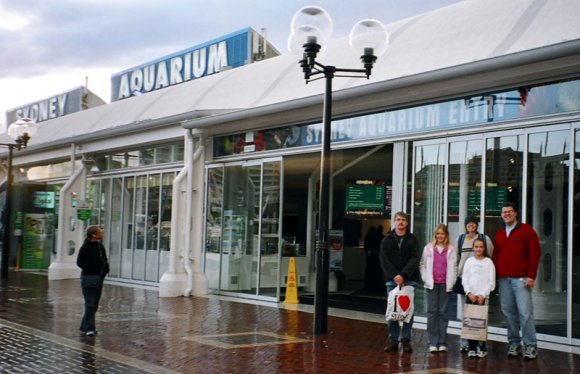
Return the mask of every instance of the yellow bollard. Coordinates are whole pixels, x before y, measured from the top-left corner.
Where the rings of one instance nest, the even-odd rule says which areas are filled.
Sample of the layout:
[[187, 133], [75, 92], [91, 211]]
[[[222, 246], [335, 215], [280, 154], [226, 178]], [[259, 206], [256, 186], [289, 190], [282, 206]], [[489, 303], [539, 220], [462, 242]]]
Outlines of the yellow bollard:
[[295, 259], [296, 258], [292, 257], [289, 259], [289, 263], [287, 279], [287, 284], [285, 298], [285, 304], [299, 304], [298, 298], [297, 283], [296, 270]]

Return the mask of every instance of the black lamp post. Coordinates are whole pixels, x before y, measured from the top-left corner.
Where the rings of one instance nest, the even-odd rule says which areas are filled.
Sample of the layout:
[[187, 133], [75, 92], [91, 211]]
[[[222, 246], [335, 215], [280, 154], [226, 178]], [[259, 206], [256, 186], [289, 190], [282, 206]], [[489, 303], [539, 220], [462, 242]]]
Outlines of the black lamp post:
[[22, 118], [12, 123], [8, 128], [8, 135], [14, 139], [15, 143], [0, 143], [0, 145], [8, 148], [6, 185], [5, 202], [3, 213], [3, 227], [4, 229], [2, 243], [2, 251], [0, 271], [0, 279], [8, 279], [8, 274], [10, 255], [11, 223], [12, 196], [12, 158], [14, 149], [19, 150], [26, 147], [31, 136], [35, 134], [37, 129], [36, 124], [33, 120], [26, 118]]
[[314, 6], [308, 6], [299, 10], [293, 17], [291, 27], [292, 32], [288, 41], [289, 49], [294, 50], [300, 47], [303, 49], [303, 59], [299, 61], [306, 83], [325, 77], [325, 91], [323, 109], [323, 129], [321, 149], [320, 194], [318, 225], [318, 236], [316, 244], [316, 278], [314, 334], [327, 334], [329, 270], [329, 250], [328, 235], [329, 229], [330, 179], [331, 157], [330, 143], [332, 108], [332, 81], [334, 77], [344, 77], [369, 78], [373, 66], [378, 56], [385, 52], [388, 44], [388, 35], [382, 23], [376, 20], [370, 19], [359, 21], [352, 29], [350, 33], [350, 44], [356, 53], [360, 53], [363, 69], [347, 69], [319, 63], [316, 58], [324, 43], [332, 35], [332, 20], [324, 9]]

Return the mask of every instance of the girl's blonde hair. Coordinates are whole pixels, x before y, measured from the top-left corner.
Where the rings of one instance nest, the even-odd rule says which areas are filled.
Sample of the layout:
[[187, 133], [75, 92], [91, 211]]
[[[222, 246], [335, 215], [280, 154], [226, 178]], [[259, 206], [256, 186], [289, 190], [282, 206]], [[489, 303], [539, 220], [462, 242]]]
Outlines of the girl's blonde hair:
[[449, 237], [449, 232], [447, 226], [444, 224], [438, 224], [435, 229], [434, 231], [432, 244], [435, 246], [437, 242], [436, 237], [436, 235], [437, 231], [441, 230], [443, 231], [445, 235], [445, 237], [444, 244], [446, 249], [450, 242]]

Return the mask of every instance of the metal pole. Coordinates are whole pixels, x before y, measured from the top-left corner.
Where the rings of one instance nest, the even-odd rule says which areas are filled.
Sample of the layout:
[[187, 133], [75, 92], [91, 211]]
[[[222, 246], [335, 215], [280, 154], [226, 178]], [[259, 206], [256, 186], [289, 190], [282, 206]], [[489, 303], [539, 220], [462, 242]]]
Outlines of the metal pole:
[[11, 225], [12, 191], [12, 161], [13, 147], [8, 145], [7, 172], [6, 183], [5, 204], [3, 214], [3, 224], [4, 232], [2, 244], [2, 252], [0, 272], [0, 279], [8, 279], [8, 274], [10, 251], [10, 234], [11, 230], [10, 223]]
[[329, 218], [329, 197], [331, 154], [331, 149], [330, 145], [331, 139], [332, 92], [332, 80], [334, 76], [335, 68], [331, 66], [326, 66], [324, 70], [326, 84], [324, 100], [323, 119], [323, 126], [321, 158], [320, 194], [319, 211], [319, 220], [318, 229], [319, 235], [316, 247], [316, 282], [315, 305], [315, 315], [314, 334], [327, 334], [328, 298], [329, 274], [329, 248], [328, 244]]

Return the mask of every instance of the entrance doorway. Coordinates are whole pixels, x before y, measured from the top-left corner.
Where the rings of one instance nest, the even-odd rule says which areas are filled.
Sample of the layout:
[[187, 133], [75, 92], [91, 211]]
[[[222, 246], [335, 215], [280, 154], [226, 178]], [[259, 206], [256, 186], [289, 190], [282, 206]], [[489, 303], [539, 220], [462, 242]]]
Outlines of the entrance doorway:
[[279, 299], [281, 228], [282, 164], [281, 159], [269, 159], [208, 167], [207, 172], [206, 237], [205, 270], [210, 288], [221, 292], [275, 300]]
[[[330, 222], [329, 238], [331, 243], [330, 268], [329, 307], [384, 313], [385, 292], [383, 279], [378, 257], [378, 251], [381, 239], [376, 236], [365, 245], [365, 238], [372, 226], [375, 234], [379, 228], [385, 235], [390, 228], [392, 186], [393, 144], [385, 144], [374, 146], [332, 150]], [[283, 237], [295, 244], [305, 256], [297, 258], [307, 262], [298, 268], [298, 275], [305, 274], [309, 282], [299, 287], [300, 303], [313, 303], [315, 284], [314, 254], [318, 219], [318, 200], [320, 168], [320, 153], [311, 153], [284, 157], [284, 180]]]

